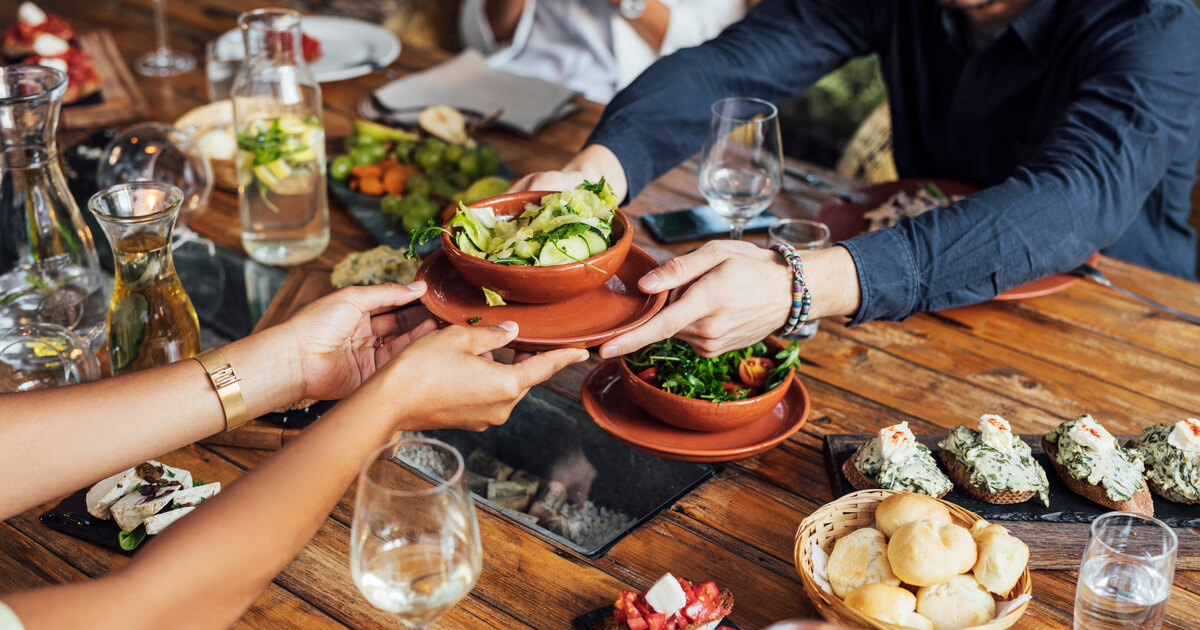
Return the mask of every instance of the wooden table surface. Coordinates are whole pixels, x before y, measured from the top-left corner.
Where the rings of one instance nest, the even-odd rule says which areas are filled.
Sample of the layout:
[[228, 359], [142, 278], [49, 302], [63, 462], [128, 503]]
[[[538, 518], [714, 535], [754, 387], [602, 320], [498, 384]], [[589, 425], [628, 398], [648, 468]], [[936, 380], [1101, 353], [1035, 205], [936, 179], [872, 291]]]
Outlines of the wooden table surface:
[[[804, 347], [802, 375], [814, 407], [806, 427], [773, 451], [724, 466], [716, 476], [620, 542], [602, 558], [590, 561], [533, 535], [511, 521], [482, 508], [479, 513], [485, 558], [482, 577], [474, 591], [439, 624], [443, 628], [568, 628], [573, 617], [610, 602], [621, 588], [645, 588], [666, 571], [715, 581], [736, 593], [735, 621], [745, 628], [759, 628], [779, 619], [815, 617], [792, 565], [793, 534], [801, 519], [831, 498], [819, 450], [823, 434], [873, 431], [886, 424], [907, 420], [916, 432], [939, 432], [988, 412], [1003, 414], [1018, 432], [1040, 432], [1083, 413], [1092, 413], [1115, 433], [1137, 433], [1146, 424], [1171, 422], [1200, 412], [1200, 328], [1168, 317], [1092, 283], [1081, 283], [1056, 295], [1018, 302], [993, 303], [916, 316], [903, 323], [873, 323], [849, 329], [828, 320]], [[354, 492], [350, 490], [316, 535], [245, 615], [239, 625], [252, 628], [394, 628], [390, 617], [372, 608], [355, 589], [348, 570], [348, 543]], [[36, 517], [54, 501], [0, 524], [0, 593], [111, 573], [127, 559], [45, 528]], [[556, 167], [579, 148], [600, 115], [600, 107], [585, 103], [577, 113], [547, 126], [533, 139], [484, 130], [480, 139], [498, 149], [504, 162], [519, 173]], [[111, 29], [127, 62], [153, 47], [151, 0], [44, 1], [47, 10], [68, 15], [78, 30]], [[273, 321], [328, 290], [327, 268], [348, 252], [371, 246], [371, 240], [334, 206], [332, 243], [320, 260], [292, 271], [266, 319]], [[1071, 628], [1076, 571], [1035, 571], [1034, 601], [1019, 628]], [[271, 454], [260, 450], [196, 445], [163, 456], [164, 462], [190, 469], [197, 478], [231, 482]], [[1200, 286], [1108, 258], [1099, 265], [1116, 282], [1178, 308], [1200, 313]], [[210, 4], [238, 8], [234, 0], [168, 3], [173, 44], [202, 56], [203, 43], [235, 24], [205, 8]], [[169, 79], [138, 78], [154, 119], [169, 121], [205, 101], [203, 71]], [[632, 215], [685, 207], [699, 203], [693, 168], [685, 165], [660, 178], [629, 207]], [[335, 139], [349, 132], [354, 103], [387, 79], [377, 75], [323, 86], [327, 135]], [[240, 249], [235, 196], [218, 191], [195, 227], [228, 248]], [[1178, 572], [1170, 601], [1166, 626], [1189, 629], [1200, 606], [1200, 572]], [[394, 67], [401, 72], [427, 67], [446, 55], [407, 47]], [[552, 380], [552, 389], [575, 398], [588, 365], [572, 367]], [[660, 248], [639, 230], [638, 243], [660, 257], [688, 247]], [[775, 208], [784, 214], [801, 213], [812, 204], [784, 199]], [[17, 1], [5, 0], [0, 7], [5, 24], [15, 16]], [[81, 134], [63, 133], [63, 143]], [[812, 193], [796, 183], [796, 194]]]

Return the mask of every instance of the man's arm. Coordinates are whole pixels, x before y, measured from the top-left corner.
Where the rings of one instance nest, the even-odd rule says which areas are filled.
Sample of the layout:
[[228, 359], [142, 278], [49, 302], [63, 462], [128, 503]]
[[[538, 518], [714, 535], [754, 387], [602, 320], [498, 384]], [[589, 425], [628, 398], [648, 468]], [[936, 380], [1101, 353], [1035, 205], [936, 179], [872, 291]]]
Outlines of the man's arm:
[[1095, 54], [1076, 92], [1076, 97], [1033, 158], [1003, 182], [955, 204], [901, 223], [895, 228], [862, 235], [844, 243], [858, 267], [862, 304], [852, 322], [902, 319], [914, 313], [981, 302], [1030, 280], [1070, 269], [1120, 237], [1164, 175], [1172, 157], [1197, 142], [1194, 132], [1200, 112], [1200, 50], [1194, 39], [1200, 31], [1200, 14], [1188, 6], [1157, 4], [1153, 14], [1120, 25], [1097, 42]]

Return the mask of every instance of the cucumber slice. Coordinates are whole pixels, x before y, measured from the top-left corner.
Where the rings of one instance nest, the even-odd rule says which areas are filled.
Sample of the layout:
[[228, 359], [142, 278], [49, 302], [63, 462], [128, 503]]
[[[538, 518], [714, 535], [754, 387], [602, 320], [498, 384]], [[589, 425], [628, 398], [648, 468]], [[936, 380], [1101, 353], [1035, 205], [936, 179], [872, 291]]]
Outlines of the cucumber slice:
[[486, 255], [471, 242], [464, 231], [459, 231], [455, 237], [456, 245], [465, 253], [478, 258], [486, 258]]
[[464, 234], [477, 251], [488, 252], [492, 239], [487, 228], [478, 220], [473, 217], [468, 213], [460, 212], [455, 219], [456, 224], [461, 228], [461, 234]]
[[547, 266], [564, 264], [581, 261], [589, 257], [589, 249], [588, 242], [581, 236], [577, 235], [547, 243], [543, 246], [539, 256], [540, 265]]
[[128, 293], [111, 305], [108, 320], [110, 360], [114, 374], [118, 374], [136, 361], [138, 357], [150, 316], [150, 304], [146, 297], [139, 293]]
[[589, 256], [594, 256], [606, 251], [609, 247], [607, 240], [596, 231], [590, 230], [580, 236], [588, 243]]
[[514, 244], [514, 255], [521, 258], [528, 259], [535, 259], [541, 249], [541, 245], [535, 241], [531, 240], [521, 240]]

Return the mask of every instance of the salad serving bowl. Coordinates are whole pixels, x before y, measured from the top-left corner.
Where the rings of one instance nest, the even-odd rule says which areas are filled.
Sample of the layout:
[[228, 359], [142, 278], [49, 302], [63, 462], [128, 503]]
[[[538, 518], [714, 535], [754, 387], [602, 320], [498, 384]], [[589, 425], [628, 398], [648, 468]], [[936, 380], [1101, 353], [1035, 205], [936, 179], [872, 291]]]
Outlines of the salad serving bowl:
[[[717, 432], [730, 430], [745, 426], [761, 419], [772, 411], [784, 398], [795, 379], [795, 367], [790, 368], [787, 377], [777, 386], [759, 395], [741, 400], [717, 402], [674, 394], [644, 380], [634, 373], [625, 360], [621, 358], [619, 362], [619, 374], [626, 391], [634, 402], [647, 413], [661, 421], [680, 428], [703, 432]], [[769, 338], [764, 340], [772, 354], [783, 348], [783, 344], [774, 338]]]
[[[632, 231], [626, 214], [616, 209], [612, 223], [611, 245], [605, 250], [580, 262], [543, 266], [513, 265], [500, 264], [470, 255], [459, 248], [449, 234], [443, 233], [441, 237], [442, 248], [452, 265], [467, 283], [481, 288], [485, 287], [507, 300], [526, 303], [553, 303], [584, 294], [606, 283], [622, 265], [632, 246]], [[527, 191], [501, 195], [469, 204], [469, 208], [491, 208], [497, 218], [515, 218], [523, 212], [527, 204], [535, 204], [553, 191]], [[451, 209], [443, 217], [445, 224], [454, 215]]]

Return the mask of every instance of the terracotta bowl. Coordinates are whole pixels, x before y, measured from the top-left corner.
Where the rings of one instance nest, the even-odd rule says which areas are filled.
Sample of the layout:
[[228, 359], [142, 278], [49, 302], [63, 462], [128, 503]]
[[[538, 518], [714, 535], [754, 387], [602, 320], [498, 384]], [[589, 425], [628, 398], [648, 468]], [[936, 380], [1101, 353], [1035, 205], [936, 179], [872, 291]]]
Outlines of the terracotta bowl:
[[[668, 392], [637, 377], [622, 358], [619, 362], [621, 379], [630, 398], [645, 411], [663, 422], [680, 428], [703, 432], [717, 432], [735, 429], [760, 420], [772, 411], [783, 399], [794, 381], [795, 367], [791, 368], [786, 379], [773, 389], [754, 397], [736, 401], [716, 402], [688, 397]], [[775, 339], [767, 339], [766, 343], [771, 351], [777, 351], [783, 346]]]
[[[586, 293], [604, 284], [618, 270], [628, 254], [632, 243], [632, 231], [627, 217], [618, 210], [612, 223], [612, 244], [607, 250], [582, 262], [548, 266], [514, 266], [498, 264], [472, 256], [459, 249], [447, 233], [442, 235], [442, 246], [450, 262], [467, 283], [478, 287], [486, 287], [496, 292], [506, 300], [527, 303], [554, 303]], [[520, 214], [528, 203], [538, 203], [543, 196], [552, 193], [545, 191], [529, 191], [501, 195], [473, 203], [470, 207], [492, 207], [497, 217], [512, 217]]]

